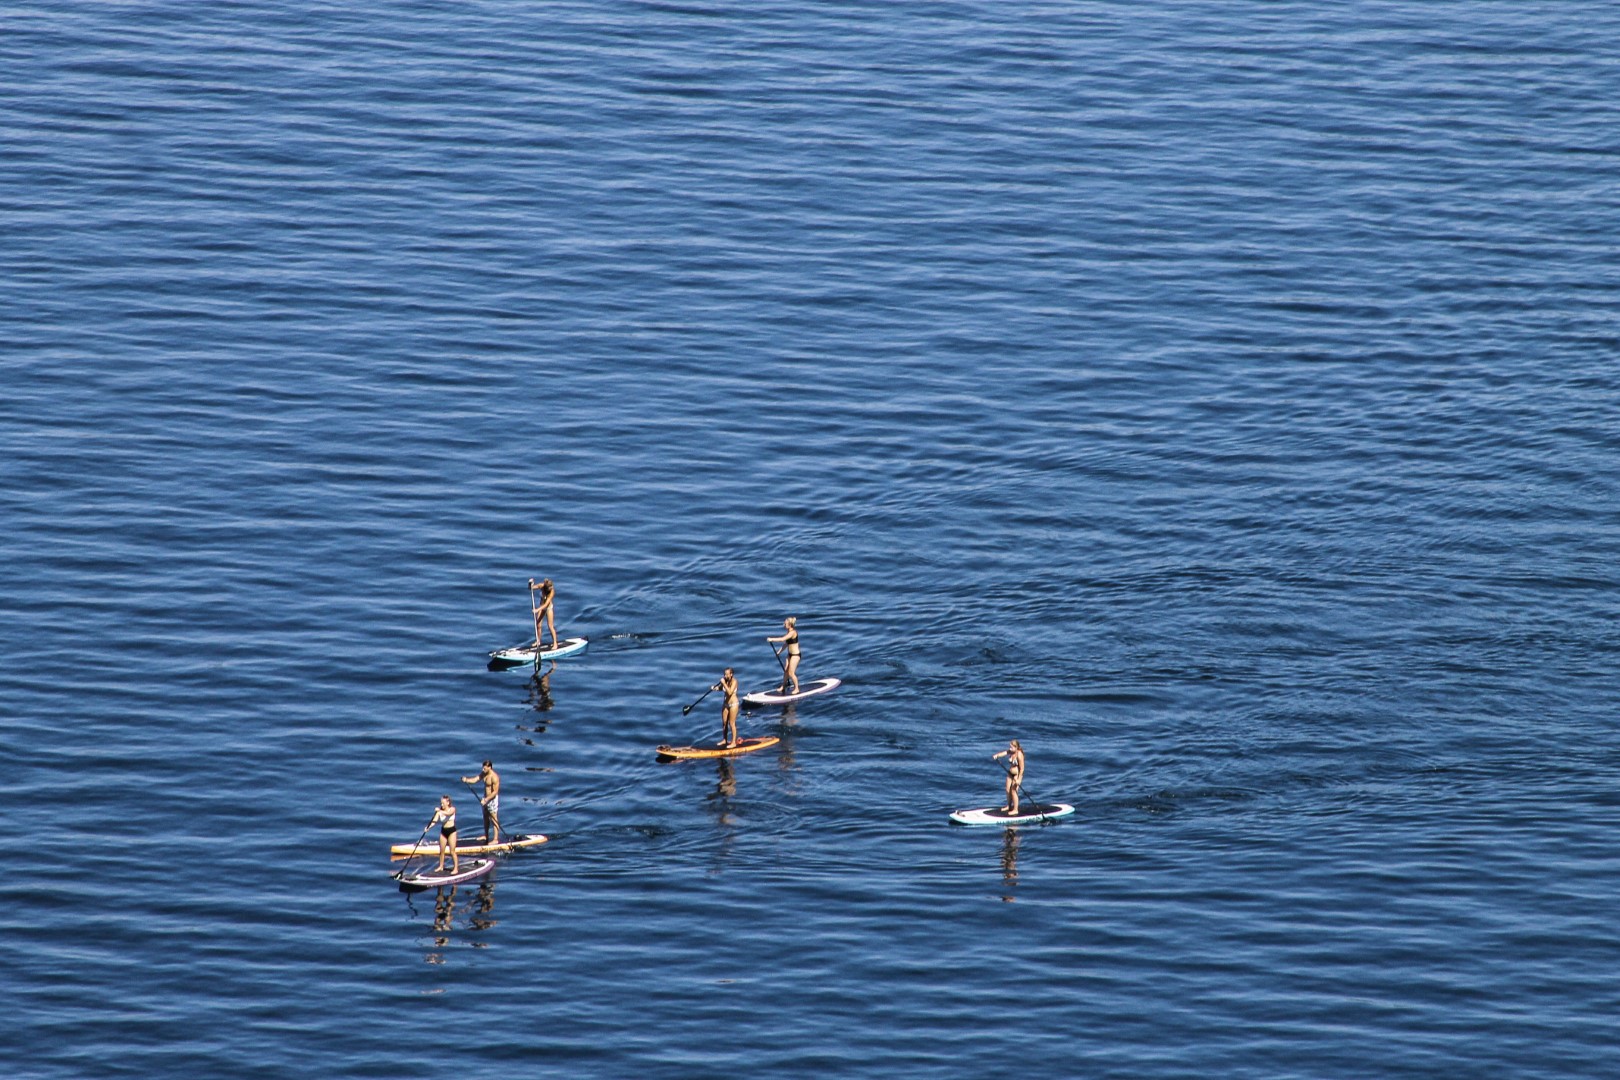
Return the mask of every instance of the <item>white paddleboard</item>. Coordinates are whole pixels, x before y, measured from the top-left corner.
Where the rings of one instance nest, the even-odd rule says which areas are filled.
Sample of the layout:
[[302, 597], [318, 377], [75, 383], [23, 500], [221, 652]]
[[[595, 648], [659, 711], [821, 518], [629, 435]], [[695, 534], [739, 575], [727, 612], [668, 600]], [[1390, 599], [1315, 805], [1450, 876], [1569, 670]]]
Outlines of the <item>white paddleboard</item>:
[[495, 864], [493, 859], [464, 859], [460, 860], [460, 871], [453, 874], [448, 867], [442, 871], [426, 866], [421, 870], [394, 875], [403, 889], [424, 889], [464, 882], [487, 873]]
[[[493, 666], [511, 666], [523, 664], [532, 664], [537, 660], [536, 651], [537, 642], [532, 641], [526, 644], [488, 653]], [[545, 660], [577, 654], [586, 648], [588, 640], [583, 637], [560, 639], [554, 646], [547, 646], [539, 651], [538, 660]]]
[[1021, 804], [1018, 815], [1011, 814], [998, 807], [988, 807], [959, 810], [950, 814], [950, 821], [964, 825], [1011, 825], [1046, 821], [1072, 814], [1075, 807], [1067, 804], [1027, 804]]
[[800, 682], [800, 692], [796, 693], [789, 692], [779, 693], [774, 689], [746, 694], [741, 699], [743, 704], [757, 706], [785, 705], [828, 692], [841, 685], [841, 680], [834, 678], [824, 678]]

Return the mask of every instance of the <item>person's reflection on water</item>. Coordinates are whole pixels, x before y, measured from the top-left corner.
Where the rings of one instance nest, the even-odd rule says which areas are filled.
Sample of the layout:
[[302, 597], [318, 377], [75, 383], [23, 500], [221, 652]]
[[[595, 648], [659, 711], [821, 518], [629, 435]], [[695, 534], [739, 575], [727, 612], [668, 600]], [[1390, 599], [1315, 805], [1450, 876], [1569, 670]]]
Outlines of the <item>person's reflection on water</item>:
[[[494, 880], [486, 880], [481, 882], [470, 906], [471, 912], [468, 922], [470, 929], [481, 931], [493, 928], [498, 921], [492, 915], [494, 904]], [[483, 943], [474, 942], [475, 947], [482, 947]]]
[[545, 712], [551, 710], [554, 704], [551, 696], [549, 683], [551, 676], [556, 669], [556, 662], [552, 661], [543, 673], [538, 671], [528, 681], [529, 703], [536, 712]]
[[732, 825], [730, 800], [735, 797], [737, 789], [736, 784], [735, 764], [731, 758], [716, 758], [717, 781], [714, 789], [705, 799], [715, 808], [719, 825]]
[[[441, 886], [435, 899], [435, 907], [434, 930], [440, 932], [449, 932], [453, 927], [453, 922], [455, 903], [455, 898], [458, 886]], [[447, 944], [447, 939], [441, 939], [437, 941], [441, 945]]]
[[709, 874], [718, 874], [733, 849], [736, 833], [731, 801], [737, 793], [735, 762], [728, 758], [717, 758], [717, 778], [715, 787], [705, 798], [715, 813], [716, 824], [719, 828], [719, 843], [715, 855], [715, 863]]
[[[424, 962], [434, 965], [446, 963], [445, 951], [451, 944], [457, 910], [458, 884], [437, 887], [433, 896], [434, 911], [433, 916], [431, 946], [424, 955]], [[493, 890], [495, 882], [492, 878], [485, 878], [479, 885], [471, 905], [462, 905], [462, 912], [471, 909], [474, 913], [469, 920], [469, 928], [482, 930], [493, 927], [497, 921], [489, 916], [494, 907]], [[407, 894], [406, 903], [415, 918], [421, 914], [415, 904], [416, 895]]]
[[433, 965], [442, 965], [447, 961], [443, 950], [447, 949], [450, 943], [449, 933], [453, 926], [455, 897], [458, 885], [440, 886], [434, 898], [434, 911], [432, 948], [424, 955], [424, 962]]
[[[531, 731], [536, 734], [544, 734], [548, 725], [544, 715], [554, 707], [549, 684], [551, 676], [557, 667], [554, 661], [543, 673], [537, 671], [526, 684], [527, 694], [526, 702], [532, 711], [542, 715], [536, 718], [533, 728], [527, 728], [522, 725], [518, 725], [519, 730]], [[534, 745], [532, 740], [524, 739], [525, 744]]]
[[781, 740], [777, 748], [777, 761], [779, 772], [796, 772], [796, 761], [794, 753], [794, 735], [796, 731], [796, 704], [790, 703], [781, 709], [777, 734]]
[[1019, 829], [1010, 826], [1005, 829], [1001, 852], [1002, 879], [1005, 891], [1002, 896], [1003, 902], [1013, 902], [1015, 898], [1013, 892], [1018, 882], [1017, 857], [1020, 840]]
[[[451, 946], [458, 908], [457, 901], [459, 885], [439, 886], [434, 899], [434, 910], [432, 948], [423, 956], [426, 963], [443, 964], [447, 960], [443, 952]], [[478, 931], [490, 930], [499, 922], [493, 917], [495, 880], [486, 877], [478, 885], [470, 900], [458, 909], [468, 915], [466, 929]], [[471, 940], [472, 947], [484, 947], [485, 943]]]

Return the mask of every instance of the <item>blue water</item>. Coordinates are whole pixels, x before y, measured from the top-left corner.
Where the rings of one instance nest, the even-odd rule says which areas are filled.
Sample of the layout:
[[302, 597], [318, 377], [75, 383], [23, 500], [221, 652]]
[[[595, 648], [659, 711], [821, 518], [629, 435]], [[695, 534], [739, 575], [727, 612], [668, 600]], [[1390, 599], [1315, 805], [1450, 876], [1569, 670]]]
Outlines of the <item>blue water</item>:
[[[1619, 621], [1620, 7], [1585, 1], [775, 3], [13, 2], [0, 17], [0, 742], [8, 864], [0, 893], [7, 1066], [23, 1077], [1294, 1077], [1613, 1077], [1620, 971]], [[504, 776], [503, 819], [553, 839], [444, 894], [397, 892], [386, 846], [416, 837], [444, 792], [478, 831], [464, 776], [490, 757]], [[836, 694], [741, 720], [781, 745], [732, 762], [657, 763], [653, 747], [718, 735], [716, 698], [681, 713], [730, 664], [752, 690], [779, 677], [763, 638], [799, 615], [806, 675], [844, 678]], [[1029, 751], [1028, 793], [1078, 807], [1071, 819], [1016, 831], [953, 828], [948, 811], [1000, 801], [996, 752], [1015, 736]], [[592, 643], [546, 676], [486, 670], [486, 651], [525, 640], [529, 576], [556, 580], [558, 628]]]

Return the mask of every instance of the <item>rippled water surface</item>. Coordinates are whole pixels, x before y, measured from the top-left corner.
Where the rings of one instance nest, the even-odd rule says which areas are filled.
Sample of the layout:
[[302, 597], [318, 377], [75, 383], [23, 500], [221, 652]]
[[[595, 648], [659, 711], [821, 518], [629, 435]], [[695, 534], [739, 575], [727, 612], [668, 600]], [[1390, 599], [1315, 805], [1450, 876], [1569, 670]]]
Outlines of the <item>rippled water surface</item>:
[[[0, 19], [0, 744], [11, 873], [0, 886], [9, 1059], [21, 1076], [1109, 1077], [1612, 1077], [1620, 961], [1617, 411], [1620, 8], [1590, 1], [1161, 2], [269, 4], [20, 0]], [[445, 792], [478, 831], [468, 776], [488, 757], [504, 775], [503, 819], [553, 838], [453, 891], [400, 894], [386, 846], [415, 838]], [[780, 678], [764, 638], [799, 615], [806, 676], [841, 676], [835, 694], [741, 719], [780, 745], [731, 762], [658, 763], [653, 747], [718, 735], [715, 696], [682, 713], [729, 664], [751, 690]], [[1078, 812], [1022, 831], [952, 827], [948, 811], [1000, 801], [999, 749], [1016, 736], [1029, 751], [1028, 793]], [[486, 652], [525, 639], [528, 577], [555, 579], [559, 628], [592, 644], [550, 670], [487, 671]]]

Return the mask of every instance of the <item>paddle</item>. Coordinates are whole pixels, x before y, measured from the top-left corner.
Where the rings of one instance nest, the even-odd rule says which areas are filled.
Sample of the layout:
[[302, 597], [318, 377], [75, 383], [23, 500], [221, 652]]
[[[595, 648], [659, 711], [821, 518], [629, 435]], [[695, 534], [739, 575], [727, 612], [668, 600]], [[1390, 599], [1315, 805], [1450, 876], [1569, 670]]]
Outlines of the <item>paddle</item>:
[[770, 646], [782, 672], [783, 679], [780, 685], [780, 691], [786, 693], [788, 685], [788, 676], [785, 663], [782, 658], [782, 653], [786, 646], [784, 644], [783, 649], [779, 649], [767, 638], [767, 642]]
[[712, 692], [717, 689], [719, 684], [718, 683], [713, 685], [707, 690], [697, 699], [683, 708], [682, 713], [683, 717], [687, 715]]
[[428, 833], [437, 819], [437, 813], [424, 828], [420, 837], [412, 846], [413, 853], [407, 858], [405, 864], [391, 877], [396, 881], [401, 880], [404, 874], [409, 867], [411, 862], [416, 856], [415, 852], [420, 849]]
[[532, 577], [529, 581], [532, 617], [535, 628], [535, 634], [534, 647], [535, 651], [534, 662], [537, 673], [538, 672], [541, 660], [541, 627], [538, 608], [535, 602], [535, 591], [537, 587]]
[[[1029, 795], [1020, 781], [1015, 781], [1015, 786], [1022, 796], [1037, 808], [1037, 816], [1039, 820], [1044, 821], [1048, 820], [1048, 816], [1039, 810], [1044, 804]], [[1011, 770], [1005, 763], [997, 761], [1010, 778], [1012, 774]]]

